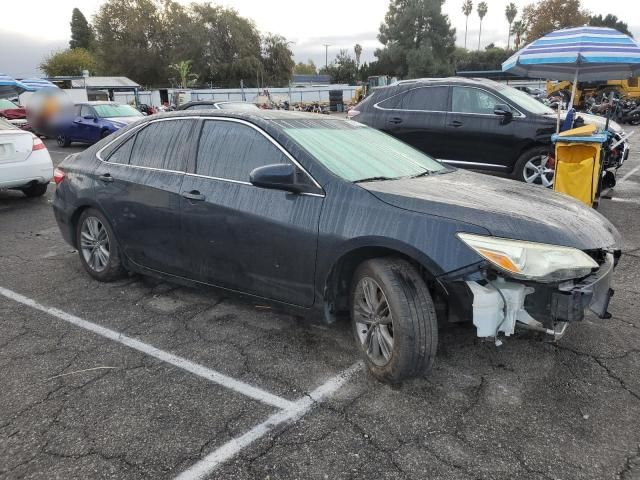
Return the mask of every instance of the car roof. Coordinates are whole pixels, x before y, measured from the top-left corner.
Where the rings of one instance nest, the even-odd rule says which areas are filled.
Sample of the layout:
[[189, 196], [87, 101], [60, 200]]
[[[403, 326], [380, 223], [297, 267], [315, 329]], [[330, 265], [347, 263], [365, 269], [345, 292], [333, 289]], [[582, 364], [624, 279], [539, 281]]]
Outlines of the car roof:
[[152, 121], [159, 118], [199, 117], [218, 118], [229, 118], [243, 120], [257, 125], [265, 129], [272, 130], [272, 129], [281, 130], [282, 128], [277, 121], [284, 120], [304, 120], [327, 121], [339, 121], [352, 122], [346, 118], [314, 113], [301, 112], [281, 110], [269, 110], [257, 109], [249, 111], [221, 110], [179, 110], [155, 114], [147, 117], [143, 121]]
[[88, 101], [84, 102], [78, 102], [74, 104], [77, 105], [88, 105], [92, 106], [101, 105], [122, 105], [118, 103], [111, 101]]
[[415, 86], [434, 84], [454, 84], [478, 86], [501, 87], [504, 85], [489, 79], [481, 78], [457, 77], [445, 77], [441, 78], [419, 78], [415, 79], [401, 80], [383, 88], [387, 88], [396, 86], [411, 85], [417, 85]]

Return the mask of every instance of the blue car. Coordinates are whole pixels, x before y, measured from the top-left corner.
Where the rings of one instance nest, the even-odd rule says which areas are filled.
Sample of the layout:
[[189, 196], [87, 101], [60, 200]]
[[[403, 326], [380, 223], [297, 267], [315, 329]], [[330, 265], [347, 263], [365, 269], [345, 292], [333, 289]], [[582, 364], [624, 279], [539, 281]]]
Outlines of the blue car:
[[56, 136], [58, 145], [62, 147], [67, 147], [73, 142], [92, 144], [125, 126], [141, 118], [143, 114], [131, 106], [119, 104], [114, 102], [97, 101], [76, 104], [74, 107], [73, 116], [61, 123]]

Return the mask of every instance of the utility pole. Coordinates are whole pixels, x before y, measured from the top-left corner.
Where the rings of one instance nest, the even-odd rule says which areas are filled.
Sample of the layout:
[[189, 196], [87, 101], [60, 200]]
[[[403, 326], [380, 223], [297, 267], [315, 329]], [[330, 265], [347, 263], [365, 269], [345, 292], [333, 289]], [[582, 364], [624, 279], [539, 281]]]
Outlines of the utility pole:
[[330, 44], [323, 44], [323, 45], [325, 48], [325, 69], [329, 68], [328, 67], [328, 47], [332, 45]]

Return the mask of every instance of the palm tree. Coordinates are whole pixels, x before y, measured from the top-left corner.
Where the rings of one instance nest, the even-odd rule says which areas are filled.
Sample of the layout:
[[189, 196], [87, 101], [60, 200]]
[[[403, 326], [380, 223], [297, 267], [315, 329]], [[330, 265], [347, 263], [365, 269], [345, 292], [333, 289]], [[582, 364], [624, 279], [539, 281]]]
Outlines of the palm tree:
[[472, 13], [473, 9], [473, 5], [472, 0], [465, 0], [462, 6], [462, 11], [466, 18], [465, 29], [465, 42], [464, 47], [466, 50], [467, 46], [467, 38], [468, 22], [468, 18], [471, 13]]
[[180, 88], [185, 89], [191, 84], [193, 84], [198, 77], [196, 74], [191, 73], [191, 60], [183, 60], [176, 64], [169, 65], [169, 68], [176, 71], [180, 79]]
[[505, 13], [509, 26], [508, 35], [507, 50], [509, 50], [510, 42], [511, 31], [513, 22], [518, 12], [516, 5], [512, 2], [506, 6]]
[[355, 56], [356, 62], [356, 69], [359, 70], [361, 54], [363, 49], [362, 50], [362, 46], [360, 44], [356, 44], [354, 47]]
[[510, 32], [515, 36], [514, 41], [515, 49], [518, 50], [525, 35], [527, 31], [527, 27], [524, 21], [520, 20], [514, 22]]
[[480, 26], [478, 44], [478, 52], [480, 49], [481, 35], [482, 27], [482, 23], [483, 19], [487, 12], [488, 8], [487, 3], [483, 1], [478, 4], [477, 8], [477, 12], [479, 16], [480, 20]]

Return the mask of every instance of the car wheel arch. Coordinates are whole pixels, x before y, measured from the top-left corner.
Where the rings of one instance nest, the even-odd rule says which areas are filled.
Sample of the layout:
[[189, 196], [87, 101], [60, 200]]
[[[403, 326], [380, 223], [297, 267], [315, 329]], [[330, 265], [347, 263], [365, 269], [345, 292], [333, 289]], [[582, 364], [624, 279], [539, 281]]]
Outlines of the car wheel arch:
[[374, 258], [391, 257], [404, 259], [414, 266], [420, 273], [425, 282], [431, 287], [437, 284], [436, 276], [438, 272], [434, 262], [416, 249], [408, 245], [402, 244], [393, 245], [378, 241], [374, 241], [369, 243], [361, 244], [344, 249], [336, 256], [324, 277], [323, 286], [323, 298], [325, 319], [330, 323], [335, 320], [337, 314], [348, 310], [348, 300], [351, 281], [358, 266], [363, 262]]

